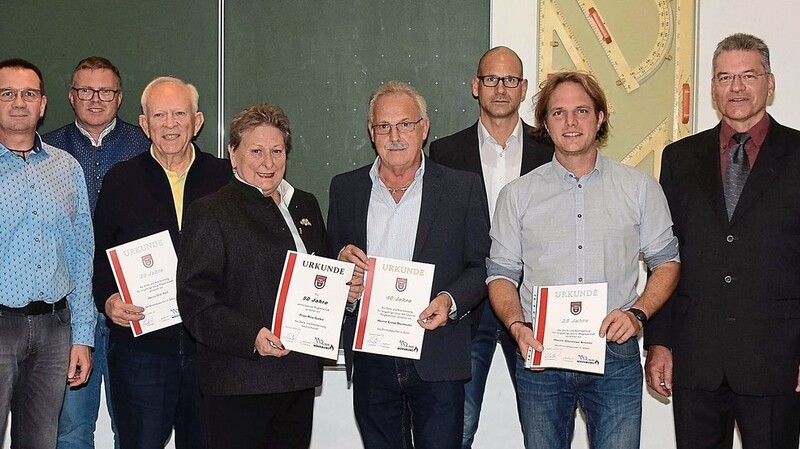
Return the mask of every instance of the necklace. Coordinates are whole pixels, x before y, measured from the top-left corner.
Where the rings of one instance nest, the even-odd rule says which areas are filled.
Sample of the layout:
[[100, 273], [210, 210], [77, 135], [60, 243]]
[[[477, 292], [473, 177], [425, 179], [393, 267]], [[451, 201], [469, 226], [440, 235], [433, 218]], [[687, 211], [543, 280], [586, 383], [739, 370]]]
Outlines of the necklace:
[[393, 188], [388, 186], [385, 180], [381, 177], [380, 178], [383, 183], [385, 187], [389, 192], [392, 195], [399, 192], [401, 193], [407, 191], [413, 183], [413, 179], [410, 183], [403, 187]]
[[26, 161], [28, 154], [28, 153], [32, 152], [35, 148], [32, 148], [28, 150], [17, 150], [9, 149], [12, 153]]

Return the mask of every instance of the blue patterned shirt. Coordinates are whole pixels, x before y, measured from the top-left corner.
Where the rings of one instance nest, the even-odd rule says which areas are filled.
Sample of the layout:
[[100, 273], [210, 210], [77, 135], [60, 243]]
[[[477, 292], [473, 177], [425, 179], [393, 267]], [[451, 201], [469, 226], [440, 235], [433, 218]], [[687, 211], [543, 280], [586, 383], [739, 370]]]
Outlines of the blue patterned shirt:
[[91, 212], [94, 212], [104, 176], [112, 166], [121, 161], [127, 160], [150, 149], [150, 141], [138, 126], [132, 125], [118, 118], [105, 131], [97, 146], [74, 122], [43, 135], [42, 140], [46, 143], [61, 149], [69, 153], [79, 162], [83, 169], [87, 186]]
[[93, 346], [96, 312], [91, 293], [91, 283], [93, 267], [94, 239], [83, 171], [77, 161], [65, 152], [42, 142], [37, 134], [33, 151], [25, 161], [0, 144], [0, 181], [4, 187], [0, 199], [0, 304], [16, 308], [23, 307], [33, 301], [55, 302], [66, 296], [71, 310], [72, 324], [72, 343]]

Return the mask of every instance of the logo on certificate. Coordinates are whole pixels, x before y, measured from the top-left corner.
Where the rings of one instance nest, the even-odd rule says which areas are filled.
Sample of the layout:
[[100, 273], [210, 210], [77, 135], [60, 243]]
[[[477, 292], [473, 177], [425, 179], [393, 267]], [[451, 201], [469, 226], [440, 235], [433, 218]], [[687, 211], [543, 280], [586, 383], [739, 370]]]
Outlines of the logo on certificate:
[[314, 282], [314, 287], [318, 289], [321, 289], [325, 287], [327, 277], [322, 275], [316, 275]]
[[399, 344], [397, 347], [398, 350], [412, 352], [419, 352], [419, 350], [418, 346], [414, 345], [411, 344], [403, 340], [399, 340]]
[[581, 313], [582, 307], [582, 302], [580, 301], [575, 301], [570, 303], [571, 306], [570, 310], [573, 315], [577, 315]]
[[142, 256], [141, 259], [144, 267], [149, 269], [153, 267], [154, 263], [154, 262], [153, 258], [151, 254], [147, 254]]
[[407, 284], [407, 278], [396, 278], [396, 280], [395, 287], [398, 292], [402, 292], [406, 290]]

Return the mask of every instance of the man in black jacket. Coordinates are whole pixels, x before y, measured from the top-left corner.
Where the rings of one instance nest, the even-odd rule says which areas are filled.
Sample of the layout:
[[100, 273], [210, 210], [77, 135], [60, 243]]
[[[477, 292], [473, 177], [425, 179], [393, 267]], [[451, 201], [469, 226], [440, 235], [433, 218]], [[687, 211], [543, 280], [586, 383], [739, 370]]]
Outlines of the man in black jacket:
[[778, 124], [766, 111], [766, 106], [775, 89], [775, 79], [770, 69], [769, 50], [763, 40], [748, 34], [734, 34], [719, 42], [713, 57], [712, 95], [722, 120], [716, 127], [673, 143], [664, 150], [660, 180], [672, 213], [675, 235], [679, 238], [683, 271], [677, 288], [665, 307], [645, 328], [645, 344], [648, 348], [645, 378], [652, 389], [665, 396], [673, 394], [677, 448], [731, 448], [735, 422], [740, 431], [744, 448], [797, 448], [800, 419], [800, 259], [800, 132]]
[[177, 253], [184, 210], [191, 202], [215, 191], [227, 183], [232, 174], [229, 162], [197, 150], [191, 142], [203, 124], [203, 114], [198, 111], [198, 94], [193, 86], [173, 77], [160, 77], [151, 82], [143, 91], [140, 124], [152, 143], [149, 151], [114, 166], [106, 175], [95, 212], [95, 228], [96, 250], [94, 266], [93, 292], [97, 308], [105, 314], [111, 331], [108, 358], [113, 403], [121, 448], [163, 448], [174, 427], [176, 448], [204, 448], [203, 429], [199, 416], [199, 394], [192, 362], [194, 344], [181, 323], [134, 338], [130, 329], [130, 322], [142, 320], [144, 308], [121, 301], [105, 251], [109, 248], [163, 231], [168, 230]]
[[[480, 106], [479, 119], [475, 124], [452, 135], [437, 140], [430, 145], [430, 158], [446, 166], [480, 174], [491, 218], [500, 189], [510, 181], [551, 160], [553, 155], [553, 147], [538, 142], [530, 136], [530, 127], [520, 119], [518, 109], [526, 94], [528, 82], [523, 76], [523, 63], [514, 51], [506, 47], [495, 47], [484, 54], [479, 62], [476, 75], [472, 80], [472, 95], [477, 98]], [[462, 449], [470, 449], [477, 429], [486, 382], [497, 342], [501, 344], [513, 385], [516, 362], [516, 346], [503, 325], [499, 322], [484, 300], [472, 313], [473, 333], [471, 350], [472, 378], [465, 386], [465, 411]]]

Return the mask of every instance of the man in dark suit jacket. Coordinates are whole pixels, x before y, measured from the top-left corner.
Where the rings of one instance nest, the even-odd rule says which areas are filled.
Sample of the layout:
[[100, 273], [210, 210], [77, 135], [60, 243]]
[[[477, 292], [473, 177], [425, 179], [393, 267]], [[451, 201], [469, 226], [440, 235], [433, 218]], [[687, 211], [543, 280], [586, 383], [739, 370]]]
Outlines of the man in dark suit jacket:
[[179, 251], [184, 212], [190, 203], [215, 191], [227, 184], [232, 175], [230, 163], [198, 150], [191, 142], [203, 124], [203, 113], [198, 111], [198, 95], [195, 87], [176, 78], [160, 76], [147, 85], [142, 95], [143, 110], [139, 122], [152, 144], [149, 151], [114, 166], [105, 176], [94, 217], [96, 249], [94, 262], [93, 293], [97, 308], [106, 315], [110, 331], [108, 358], [111, 396], [121, 448], [164, 447], [174, 426], [176, 446], [189, 449], [205, 447], [204, 434], [205, 426], [201, 419], [200, 393], [196, 383], [193, 359], [194, 342], [180, 323], [133, 338], [129, 322], [143, 320], [145, 309], [122, 301], [105, 250], [168, 229], [174, 248]]
[[[480, 59], [476, 75], [472, 80], [472, 94], [479, 102], [479, 120], [471, 126], [454, 134], [432, 142], [430, 146], [430, 159], [452, 168], [473, 172], [480, 175], [491, 218], [499, 191], [508, 182], [553, 159], [553, 146], [540, 143], [530, 135], [531, 127], [520, 119], [519, 107], [527, 92], [527, 80], [523, 78], [523, 62], [512, 49], [500, 46], [489, 50]], [[486, 306], [487, 301], [483, 301], [472, 312], [473, 337], [471, 347], [472, 378], [465, 386], [465, 411], [462, 449], [469, 449], [472, 445], [478, 425], [487, 377], [498, 340], [504, 353], [512, 382], [515, 386], [516, 346], [509, 336], [504, 325], [498, 321], [491, 308]]]
[[[674, 395], [674, 411], [678, 448], [731, 448], [735, 421], [745, 448], [797, 448], [800, 429], [800, 380], [797, 373], [800, 362], [800, 150], [800, 132], [779, 124], [766, 113], [766, 105], [776, 86], [770, 68], [768, 47], [759, 37], [736, 33], [720, 42], [714, 54], [712, 92], [722, 122], [712, 129], [681, 140], [667, 147], [663, 154], [661, 181], [673, 215], [675, 236], [679, 237], [683, 270], [678, 287], [665, 308], [646, 326], [645, 343], [649, 348], [646, 365], [647, 384], [664, 396]], [[743, 174], [746, 180], [739, 195], [734, 182]]]
[[[470, 377], [470, 324], [460, 320], [486, 296], [485, 261], [489, 247], [487, 213], [479, 178], [474, 174], [455, 171], [424, 158], [422, 148], [429, 126], [424, 97], [406, 83], [392, 81], [384, 84], [370, 99], [369, 133], [379, 156], [373, 164], [335, 177], [331, 183], [328, 228], [333, 250], [344, 260], [355, 263], [357, 268], [350, 294], [355, 305], [362, 291], [363, 275], [368, 255], [431, 263], [435, 268], [430, 304], [419, 316], [418, 324], [426, 329], [420, 359], [416, 360], [347, 351], [348, 370], [353, 369], [354, 410], [365, 448], [411, 448], [413, 442], [419, 447], [460, 448], [463, 424], [464, 381]], [[355, 317], [347, 315], [343, 331], [345, 348], [351, 348], [355, 329]]]

